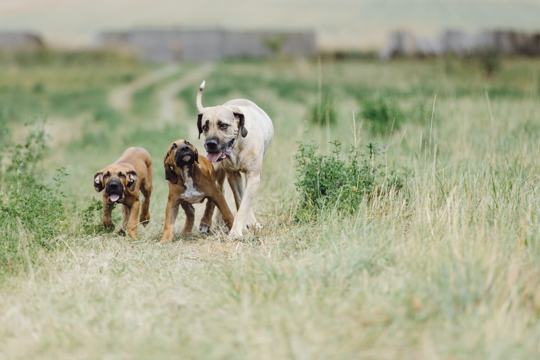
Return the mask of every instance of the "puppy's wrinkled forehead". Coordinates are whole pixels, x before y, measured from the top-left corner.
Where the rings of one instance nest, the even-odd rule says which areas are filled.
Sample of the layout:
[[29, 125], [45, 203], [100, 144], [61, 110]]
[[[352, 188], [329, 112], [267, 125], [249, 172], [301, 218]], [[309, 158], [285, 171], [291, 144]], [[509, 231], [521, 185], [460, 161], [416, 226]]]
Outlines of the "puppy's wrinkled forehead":
[[235, 118], [234, 114], [230, 108], [223, 106], [218, 106], [211, 108], [204, 112], [202, 118], [202, 123], [203, 127], [207, 121], [209, 125], [211, 123], [214, 124], [221, 122], [231, 124]]
[[133, 169], [114, 163], [106, 167], [103, 171], [103, 173], [104, 177], [121, 176], [126, 176], [128, 172], [132, 171]]
[[196, 149], [191, 143], [186, 140], [182, 139], [180, 139], [175, 141], [169, 146], [168, 153], [175, 151], [185, 145], [189, 146], [191, 149], [195, 151]]
[[179, 139], [171, 143], [171, 144], [168, 151], [173, 151], [182, 146], [187, 142], [183, 139]]

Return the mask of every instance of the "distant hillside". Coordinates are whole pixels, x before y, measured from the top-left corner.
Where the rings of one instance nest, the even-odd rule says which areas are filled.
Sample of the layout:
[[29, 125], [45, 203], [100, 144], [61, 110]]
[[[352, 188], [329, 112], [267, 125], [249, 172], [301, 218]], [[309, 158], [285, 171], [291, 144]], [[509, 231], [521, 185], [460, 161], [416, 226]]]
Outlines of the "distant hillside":
[[233, 0], [226, 1], [216, 0], [183, 1], [175, 0], [2, 0], [0, 4], [0, 29], [24, 29], [44, 33], [47, 40], [63, 45], [81, 45], [91, 43], [96, 32], [105, 29], [123, 29], [135, 26], [155, 26], [225, 27], [237, 29], [256, 28], [316, 29], [320, 46], [327, 48], [356, 47], [378, 47], [383, 43], [389, 30], [399, 27], [411, 29], [420, 34], [434, 35], [443, 28], [450, 27], [472, 30], [495, 27], [528, 30], [540, 28], [540, 5], [539, 1], [435, 0], [260, 0], [255, 1]]

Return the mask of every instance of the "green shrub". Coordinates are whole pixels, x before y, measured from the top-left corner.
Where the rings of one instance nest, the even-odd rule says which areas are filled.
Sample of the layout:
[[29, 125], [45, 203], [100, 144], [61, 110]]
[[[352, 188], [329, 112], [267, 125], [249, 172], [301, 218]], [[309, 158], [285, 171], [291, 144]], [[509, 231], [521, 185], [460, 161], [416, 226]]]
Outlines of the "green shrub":
[[38, 183], [34, 177], [21, 171], [8, 181], [6, 193], [2, 193], [1, 213], [0, 217], [2, 237], [5, 239], [17, 240], [18, 236], [18, 222], [41, 245], [48, 246], [51, 238], [59, 235], [62, 227], [61, 222], [65, 220], [65, 212], [62, 199], [63, 195], [59, 188], [63, 182], [62, 177], [66, 175], [63, 167], [58, 170], [58, 176], [55, 180], [56, 183], [54, 188], [44, 185]]
[[403, 121], [404, 119], [404, 114], [394, 102], [382, 95], [379, 95], [374, 98], [366, 100], [362, 103], [361, 115], [368, 123], [372, 132], [376, 134], [383, 134], [389, 131], [393, 125], [393, 129], [398, 129]]
[[10, 159], [11, 163], [2, 173], [0, 191], [0, 236], [2, 243], [0, 250], [0, 270], [4, 270], [14, 263], [21, 257], [20, 252], [21, 247], [30, 247], [39, 246], [47, 248], [53, 247], [58, 236], [66, 226], [66, 213], [63, 204], [63, 195], [59, 187], [64, 183], [63, 178], [67, 175], [64, 168], [57, 169], [58, 175], [54, 180], [56, 186], [50, 187], [39, 183], [35, 176], [37, 162], [41, 159], [46, 148], [46, 138], [42, 125], [33, 129], [23, 144], [5, 144], [2, 149], [2, 157]]
[[318, 146], [313, 143], [299, 143], [299, 154], [295, 155], [296, 162], [297, 180], [295, 184], [300, 195], [300, 204], [296, 216], [297, 220], [310, 220], [320, 211], [328, 208], [349, 213], [355, 212], [363, 200], [369, 199], [376, 188], [383, 189], [393, 189], [398, 190], [403, 187], [403, 180], [392, 171], [386, 174], [384, 167], [377, 164], [376, 159], [381, 153], [381, 149], [371, 142], [367, 147], [368, 155], [363, 155], [357, 147], [351, 147], [346, 161], [340, 158], [341, 143], [337, 140], [332, 143], [334, 147], [331, 156], [327, 156], [317, 153]]
[[[81, 228], [84, 234], [97, 235], [97, 234], [110, 233], [112, 230], [105, 228], [102, 224], [102, 218], [103, 206], [102, 200], [96, 199], [93, 197], [90, 199], [88, 207], [80, 212]], [[116, 223], [118, 223], [120, 219], [115, 219]]]

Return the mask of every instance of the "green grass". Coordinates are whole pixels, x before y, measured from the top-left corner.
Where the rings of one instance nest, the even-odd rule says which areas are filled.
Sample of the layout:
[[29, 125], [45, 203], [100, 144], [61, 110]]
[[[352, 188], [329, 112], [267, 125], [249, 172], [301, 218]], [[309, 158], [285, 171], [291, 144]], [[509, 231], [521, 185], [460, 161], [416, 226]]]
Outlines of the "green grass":
[[[264, 228], [247, 233], [241, 240], [231, 240], [225, 234], [178, 236], [172, 244], [160, 246], [167, 192], [161, 162], [169, 143], [176, 138], [188, 138], [204, 154], [202, 140], [197, 140], [195, 98], [198, 81], [177, 97], [183, 102], [176, 123], [161, 123], [156, 116], [138, 116], [129, 108], [114, 119], [86, 122], [64, 143], [53, 142], [42, 163], [41, 180], [53, 185], [54, 169], [64, 165], [68, 174], [64, 187], [67, 223], [52, 248], [30, 247], [32, 228], [21, 232], [17, 258], [3, 267], [0, 282], [0, 356], [7, 358], [86, 358], [291, 359], [433, 359], [532, 359], [540, 356], [540, 201], [540, 149], [539, 60], [516, 59], [502, 61], [500, 72], [487, 81], [479, 64], [456, 61], [449, 73], [442, 60], [322, 63], [322, 86], [332, 90], [337, 122], [333, 127], [319, 127], [310, 123], [310, 111], [318, 96], [318, 64], [300, 61], [218, 63], [208, 80], [202, 103], [208, 107], [236, 97], [251, 98], [268, 112], [274, 121], [275, 136], [267, 156], [255, 211]], [[330, 141], [340, 140], [344, 153], [352, 143], [364, 148], [371, 141], [388, 148], [379, 158], [380, 166], [408, 173], [402, 192], [377, 193], [347, 216], [329, 207], [308, 223], [295, 222], [299, 201], [295, 185], [295, 156], [300, 141], [314, 140], [322, 153], [331, 154]], [[127, 146], [147, 147], [156, 164], [150, 226], [140, 229], [137, 241], [106, 233], [85, 233], [84, 212], [92, 197], [99, 198], [91, 184], [93, 173], [117, 159]], [[124, 84], [107, 78], [119, 68], [111, 63], [98, 67], [82, 67], [77, 73], [48, 64], [18, 75], [23, 90], [39, 81], [48, 87], [44, 78], [61, 78], [54, 88], [110, 89]], [[361, 113], [364, 101], [383, 94], [404, 113], [399, 130], [372, 133]], [[88, 110], [61, 103], [50, 111], [76, 120]], [[36, 106], [25, 111], [45, 111], [53, 96], [46, 92]], [[19, 85], [13, 78], [0, 77], [0, 88]], [[134, 64], [131, 73], [143, 74], [153, 69]], [[108, 106], [103, 95], [90, 112]], [[0, 123], [16, 130], [18, 118]], [[153, 102], [150, 89], [142, 100]], [[227, 187], [227, 199], [232, 206], [231, 193]], [[199, 219], [204, 207], [196, 206]], [[185, 217], [179, 214], [178, 230]]]

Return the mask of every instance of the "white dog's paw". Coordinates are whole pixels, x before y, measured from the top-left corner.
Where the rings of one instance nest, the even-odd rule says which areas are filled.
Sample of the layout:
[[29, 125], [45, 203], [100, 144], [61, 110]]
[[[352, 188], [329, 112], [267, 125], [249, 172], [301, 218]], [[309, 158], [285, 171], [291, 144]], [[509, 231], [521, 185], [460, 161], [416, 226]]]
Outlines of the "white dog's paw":
[[245, 230], [246, 229], [262, 229], [263, 227], [264, 226], [257, 222], [256, 221], [255, 225], [249, 224], [250, 223], [246, 224]]
[[209, 235], [210, 231], [210, 227], [205, 224], [200, 224], [199, 231], [204, 234], [207, 235]]
[[237, 239], [242, 237], [242, 229], [234, 229], [233, 227], [229, 233], [229, 237], [233, 239]]

